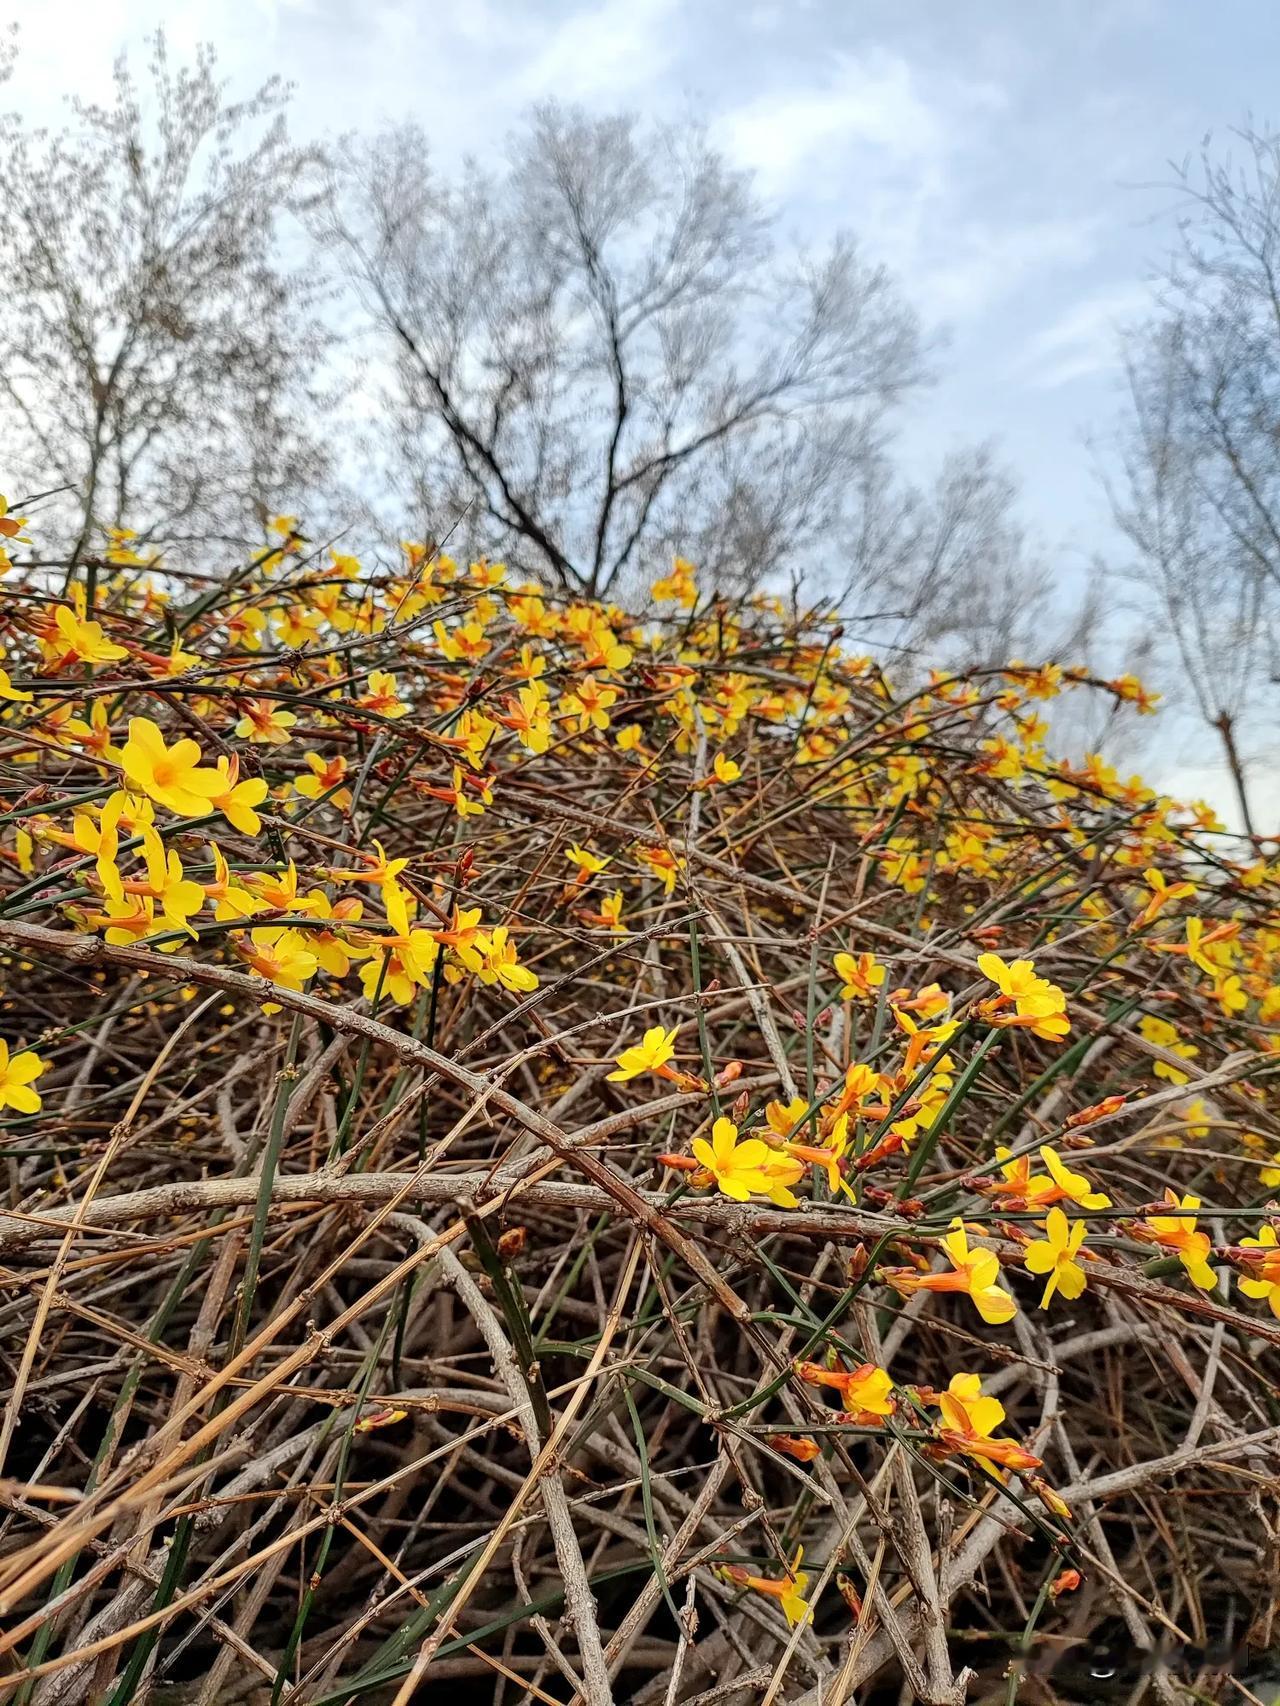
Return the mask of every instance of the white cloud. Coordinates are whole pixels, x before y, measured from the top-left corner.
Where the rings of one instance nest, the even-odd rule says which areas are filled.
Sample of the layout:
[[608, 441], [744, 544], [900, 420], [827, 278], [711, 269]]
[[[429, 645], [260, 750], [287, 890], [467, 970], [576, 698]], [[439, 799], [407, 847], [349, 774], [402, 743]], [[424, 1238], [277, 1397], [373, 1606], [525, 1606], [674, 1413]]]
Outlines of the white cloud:
[[647, 85], [657, 84], [670, 67], [679, 41], [678, 0], [604, 0], [603, 4], [583, 7], [563, 20], [549, 35], [538, 21], [530, 18], [527, 33], [530, 57], [507, 82], [507, 96], [520, 103], [549, 97], [605, 106], [625, 101]]
[[945, 259], [915, 269], [916, 295], [929, 312], [947, 318], [967, 318], [990, 308], [1022, 288], [1029, 279], [1054, 267], [1078, 267], [1090, 259], [1096, 248], [1097, 234], [1094, 220], [1079, 217], [1042, 219], [996, 229], [982, 222], [967, 222], [937, 244]]
[[796, 87], [762, 95], [724, 113], [713, 125], [713, 137], [737, 165], [756, 171], [762, 191], [777, 198], [798, 187], [802, 178], [813, 169], [839, 183], [838, 162], [860, 147], [896, 161], [919, 161], [938, 156], [946, 146], [939, 116], [922, 94], [909, 64], [897, 54], [876, 52], [862, 59], [839, 55], [832, 76], [820, 87]]
[[1021, 365], [1032, 372], [1032, 383], [1042, 389], [1052, 389], [1115, 367], [1119, 360], [1119, 330], [1151, 304], [1150, 291], [1139, 283], [1111, 287], [1092, 294], [1071, 306], [1028, 342]]

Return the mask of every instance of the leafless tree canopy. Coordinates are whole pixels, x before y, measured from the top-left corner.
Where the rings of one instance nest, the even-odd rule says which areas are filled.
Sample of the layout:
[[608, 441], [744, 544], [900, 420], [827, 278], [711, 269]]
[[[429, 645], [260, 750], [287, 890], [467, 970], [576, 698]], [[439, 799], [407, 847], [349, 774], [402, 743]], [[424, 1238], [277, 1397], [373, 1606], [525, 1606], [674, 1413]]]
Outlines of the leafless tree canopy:
[[1249, 129], [1238, 134], [1236, 156], [1206, 153], [1178, 173], [1178, 188], [1189, 199], [1180, 249], [1164, 277], [1156, 314], [1131, 335], [1127, 367], [1130, 406], [1122, 437], [1123, 475], [1113, 492], [1117, 517], [1134, 546], [1153, 608], [1174, 647], [1183, 678], [1203, 718], [1219, 731], [1248, 815], [1236, 736], [1238, 721], [1267, 696], [1275, 672], [1275, 623], [1280, 581], [1280, 135]]
[[[927, 383], [925, 338], [893, 279], [844, 236], [817, 255], [784, 244], [752, 191], [696, 128], [645, 128], [635, 118], [540, 107], [511, 142], [505, 168], [437, 175], [423, 133], [410, 124], [322, 151], [294, 146], [284, 125], [288, 91], [274, 80], [245, 102], [228, 101], [209, 50], [175, 68], [160, 37], [141, 91], [121, 61], [106, 105], [74, 104], [66, 131], [29, 134], [14, 113], [0, 119], [0, 156], [10, 207], [0, 240], [11, 288], [0, 311], [0, 378], [7, 406], [9, 482], [18, 489], [67, 485], [64, 546], [73, 559], [89, 550], [95, 527], [127, 525], [151, 542], [252, 549], [275, 509], [305, 510], [315, 529], [346, 518], [332, 446], [359, 444], [363, 507], [414, 516], [419, 533], [493, 555], [566, 591], [621, 596], [681, 555], [697, 563], [702, 584], [733, 592], [766, 584], [838, 603], [874, 642], [926, 661], [985, 662], [1047, 649], [1057, 628], [1047, 576], [1017, 517], [1017, 487], [985, 446], [956, 450], [931, 482], [904, 479], [892, 439], [904, 405]], [[367, 421], [333, 415], [340, 373], [359, 395]], [[336, 294], [324, 297], [311, 236], [320, 238]], [[282, 230], [298, 236], [285, 265]]]
[[636, 562], [678, 549], [722, 583], [748, 583], [826, 540], [849, 511], [892, 406], [924, 378], [919, 326], [884, 270], [866, 262], [847, 238], [819, 257], [781, 251], [743, 176], [731, 171], [697, 130], [642, 130], [632, 117], [598, 119], [552, 106], [538, 109], [499, 175], [470, 167], [456, 185], [430, 174], [425, 136], [407, 125], [364, 147], [335, 184], [327, 230], [376, 325], [396, 346], [394, 409], [399, 468], [417, 505], [437, 519], [468, 505], [480, 530], [511, 560], [575, 589], [607, 594]]
[[277, 221], [300, 189], [308, 156], [289, 142], [282, 113], [287, 93], [275, 79], [243, 103], [226, 101], [208, 49], [186, 67], [173, 68], [158, 36], [143, 92], [121, 60], [107, 105], [73, 103], [65, 130], [30, 133], [15, 112], [0, 117], [0, 174], [6, 187], [0, 258], [7, 283], [0, 315], [0, 367], [10, 479], [48, 486], [64, 481], [76, 494], [65, 524], [72, 553], [85, 549], [93, 524], [126, 524], [157, 540], [261, 537], [260, 513], [286, 500], [295, 504], [325, 476], [326, 459], [314, 424], [319, 400], [311, 387], [323, 336], [303, 281], [278, 263]]

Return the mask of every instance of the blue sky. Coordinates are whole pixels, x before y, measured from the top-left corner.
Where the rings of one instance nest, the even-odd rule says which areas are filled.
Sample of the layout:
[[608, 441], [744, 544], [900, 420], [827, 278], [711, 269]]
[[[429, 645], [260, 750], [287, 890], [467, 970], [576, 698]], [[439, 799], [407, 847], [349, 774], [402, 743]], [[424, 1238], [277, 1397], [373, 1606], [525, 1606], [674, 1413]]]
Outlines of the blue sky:
[[1118, 410], [1117, 328], [1149, 300], [1149, 276], [1176, 233], [1169, 165], [1245, 118], [1278, 119], [1273, 75], [1280, 60], [1280, 6], [1256, 0], [794, 0], [462, 0], [92, 0], [45, 0], [39, 9], [0, 0], [0, 16], [21, 17], [21, 61], [11, 93], [38, 122], [56, 118], [61, 93], [99, 91], [119, 48], [134, 47], [162, 20], [176, 51], [209, 39], [238, 88], [277, 70], [296, 82], [295, 129], [324, 137], [411, 115], [429, 131], [442, 163], [498, 149], [523, 106], [546, 96], [705, 122], [731, 159], [752, 169], [785, 230], [807, 240], [847, 227], [894, 269], [927, 323], [946, 332], [938, 385], [915, 406], [905, 431], [904, 454], [923, 469], [955, 442], [991, 437], [1024, 481], [1026, 517], [1068, 576], [1097, 552], [1114, 561], [1120, 552], [1085, 436], [1105, 437]]

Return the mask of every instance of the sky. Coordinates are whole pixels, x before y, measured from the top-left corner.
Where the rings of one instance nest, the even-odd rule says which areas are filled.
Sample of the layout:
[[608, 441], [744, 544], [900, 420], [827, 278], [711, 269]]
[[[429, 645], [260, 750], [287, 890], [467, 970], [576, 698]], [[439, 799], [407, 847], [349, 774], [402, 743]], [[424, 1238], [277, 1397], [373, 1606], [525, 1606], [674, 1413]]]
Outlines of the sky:
[[[121, 48], [141, 56], [146, 36], [163, 21], [175, 54], [209, 40], [237, 92], [278, 71], [295, 83], [294, 131], [327, 139], [412, 116], [428, 131], [441, 166], [498, 152], [525, 107], [550, 95], [600, 111], [629, 109], [676, 122], [701, 121], [732, 162], [751, 169], [784, 234], [811, 243], [844, 229], [895, 270], [926, 325], [943, 335], [936, 382], [904, 423], [903, 457], [923, 473], [956, 444], [990, 438], [1023, 482], [1025, 516], [1067, 578], [1098, 557], [1118, 569], [1124, 560], [1099, 477], [1120, 404], [1118, 332], [1150, 302], [1151, 277], [1177, 236], [1172, 168], [1211, 136], [1220, 148], [1245, 118], [1280, 121], [1273, 70], [1280, 61], [1280, 6], [1269, 0], [811, 0], [182, 0], [0, 0], [0, 19], [20, 22], [19, 74], [6, 92], [36, 123], [57, 122], [61, 95], [99, 93]], [[1227, 790], [1208, 755], [1178, 756], [1178, 783], [1227, 804]], [[1280, 822], [1280, 783], [1262, 786]]]

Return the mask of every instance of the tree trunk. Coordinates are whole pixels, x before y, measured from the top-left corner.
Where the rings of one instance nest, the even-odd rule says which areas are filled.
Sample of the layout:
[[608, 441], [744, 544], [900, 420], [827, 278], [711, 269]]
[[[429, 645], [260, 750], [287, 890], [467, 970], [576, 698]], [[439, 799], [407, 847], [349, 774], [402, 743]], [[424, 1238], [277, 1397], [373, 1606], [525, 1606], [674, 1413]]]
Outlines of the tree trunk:
[[1246, 834], [1254, 841], [1258, 840], [1250, 809], [1243, 766], [1234, 738], [1234, 719], [1231, 714], [1224, 711], [1219, 713], [1213, 724], [1220, 736], [1237, 797]]

